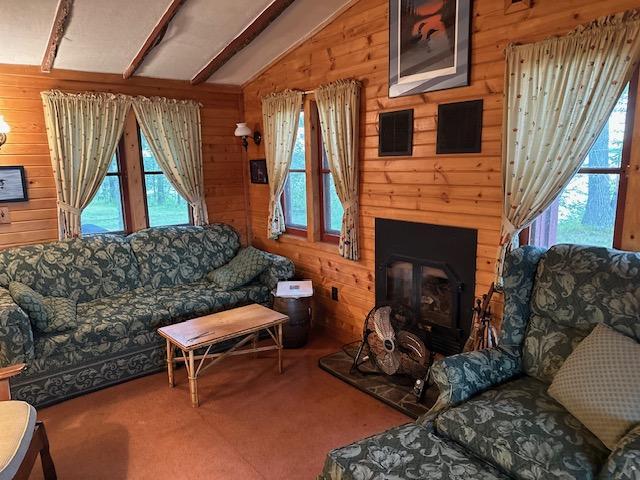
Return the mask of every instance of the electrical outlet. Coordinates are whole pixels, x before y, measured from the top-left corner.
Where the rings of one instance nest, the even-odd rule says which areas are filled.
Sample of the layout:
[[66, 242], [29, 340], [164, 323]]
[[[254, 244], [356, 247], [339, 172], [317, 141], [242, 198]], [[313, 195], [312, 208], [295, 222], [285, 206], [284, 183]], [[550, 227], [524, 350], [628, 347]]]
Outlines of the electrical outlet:
[[332, 287], [331, 290], [331, 296], [332, 300], [337, 301], [339, 300], [338, 289], [337, 287]]
[[7, 224], [11, 223], [10, 215], [8, 207], [0, 207], [0, 224]]

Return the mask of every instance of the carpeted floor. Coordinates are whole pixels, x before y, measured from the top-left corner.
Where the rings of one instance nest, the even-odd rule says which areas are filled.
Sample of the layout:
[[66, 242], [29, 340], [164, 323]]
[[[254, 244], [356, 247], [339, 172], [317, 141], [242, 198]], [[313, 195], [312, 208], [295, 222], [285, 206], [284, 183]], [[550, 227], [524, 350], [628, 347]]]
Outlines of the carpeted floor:
[[[177, 388], [169, 389], [165, 374], [152, 375], [67, 401], [40, 411], [39, 418], [45, 422], [58, 475], [61, 480], [85, 479], [243, 479], [313, 479], [321, 470], [326, 453], [331, 449], [409, 421], [408, 417], [318, 368], [318, 358], [340, 349], [340, 344], [327, 338], [317, 337], [304, 349], [284, 351], [284, 375], [278, 375], [274, 354], [263, 354], [257, 360], [251, 356], [230, 358], [206, 371], [199, 381], [200, 407], [194, 410], [190, 405], [185, 371], [177, 370]], [[39, 463], [30, 478], [42, 479]]]

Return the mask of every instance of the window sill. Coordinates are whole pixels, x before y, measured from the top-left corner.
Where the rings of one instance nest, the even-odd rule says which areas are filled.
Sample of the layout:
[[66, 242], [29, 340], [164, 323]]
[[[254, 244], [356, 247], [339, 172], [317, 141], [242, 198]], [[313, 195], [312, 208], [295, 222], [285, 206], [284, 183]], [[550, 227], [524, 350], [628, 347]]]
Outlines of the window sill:
[[320, 239], [315, 241], [309, 241], [307, 237], [297, 236], [286, 232], [281, 235], [278, 241], [286, 244], [293, 245], [304, 246], [308, 248], [312, 248], [327, 253], [334, 254], [338, 254], [338, 243], [327, 242]]
[[324, 243], [328, 244], [339, 245], [339, 239], [340, 239], [339, 235], [329, 234], [325, 234], [321, 235], [321, 242]]

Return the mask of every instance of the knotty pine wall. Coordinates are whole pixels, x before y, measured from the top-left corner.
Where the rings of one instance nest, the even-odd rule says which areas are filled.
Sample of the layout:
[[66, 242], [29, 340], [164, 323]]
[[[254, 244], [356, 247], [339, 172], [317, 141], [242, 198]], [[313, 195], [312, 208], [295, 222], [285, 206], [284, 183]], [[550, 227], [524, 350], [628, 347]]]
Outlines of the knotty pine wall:
[[[476, 294], [486, 292], [492, 280], [499, 236], [502, 193], [501, 184], [501, 137], [504, 63], [503, 50], [509, 42], [529, 42], [565, 32], [597, 17], [639, 6], [636, 0], [534, 0], [534, 9], [504, 15], [504, 0], [473, 0], [471, 85], [466, 87], [394, 99], [388, 99], [388, 0], [359, 0], [327, 26], [281, 59], [258, 77], [244, 86], [245, 117], [252, 128], [261, 128], [260, 97], [286, 88], [308, 90], [328, 82], [343, 78], [356, 78], [362, 81], [360, 149], [361, 257], [359, 262], [346, 261], [339, 256], [335, 245], [311, 242], [285, 234], [279, 241], [267, 240], [266, 233], [268, 186], [248, 184], [250, 238], [254, 245], [293, 258], [299, 275], [313, 279], [316, 291], [317, 311], [316, 319], [333, 328], [336, 335], [345, 339], [358, 337], [361, 333], [363, 319], [374, 303], [374, 218], [379, 217], [473, 228], [478, 230]], [[480, 98], [484, 100], [482, 154], [436, 155], [434, 150], [437, 104]], [[377, 119], [380, 111], [411, 108], [415, 110], [413, 156], [381, 159], [377, 154]], [[248, 159], [264, 157], [264, 149], [251, 144]], [[330, 300], [331, 286], [339, 287], [339, 301]]]
[[56, 89], [75, 92], [88, 91], [115, 92], [131, 95], [160, 96], [182, 99], [193, 99], [201, 102], [203, 153], [206, 196], [210, 220], [230, 223], [236, 227], [246, 240], [246, 215], [242, 163], [242, 147], [233, 134], [236, 124], [242, 117], [242, 95], [240, 87], [225, 87], [204, 84], [194, 87], [185, 82], [134, 77], [126, 81], [117, 75], [85, 73], [57, 70], [50, 74], [41, 74], [38, 67], [0, 65], [0, 115], [4, 115], [11, 128], [6, 144], [0, 148], [0, 165], [25, 165], [28, 184], [29, 202], [0, 204], [10, 208], [11, 224], [0, 224], [0, 247], [57, 240], [56, 196], [45, 129], [40, 91]]

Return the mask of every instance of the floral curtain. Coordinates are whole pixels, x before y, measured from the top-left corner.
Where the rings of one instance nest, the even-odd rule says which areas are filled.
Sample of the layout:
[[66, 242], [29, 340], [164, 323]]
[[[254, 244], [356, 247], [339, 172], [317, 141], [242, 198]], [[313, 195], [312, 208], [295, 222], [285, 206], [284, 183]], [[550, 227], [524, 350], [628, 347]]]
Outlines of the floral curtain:
[[176, 100], [158, 97], [151, 98], [137, 97], [133, 99], [133, 106], [138, 122], [161, 169], [178, 193], [187, 200], [192, 210], [194, 225], [204, 225], [208, 223], [208, 215], [204, 192], [200, 106], [197, 102], [189, 100]]
[[125, 119], [131, 104], [131, 97], [105, 93], [86, 93], [76, 94], [57, 91], [41, 92], [44, 109], [45, 122], [57, 195], [59, 234], [60, 239], [71, 238], [81, 236], [81, 212], [91, 201], [106, 175], [107, 170], [123, 131]]
[[358, 215], [358, 162], [359, 142], [360, 82], [353, 80], [341, 80], [331, 84], [319, 87], [315, 92], [319, 115], [324, 148], [335, 185], [337, 195], [344, 209], [339, 244], [339, 251], [342, 256], [348, 259], [359, 260], [358, 233], [359, 220]]
[[630, 11], [599, 19], [575, 30], [565, 36], [522, 46], [509, 46], [506, 53], [507, 67], [505, 78], [505, 104], [503, 128], [503, 155], [504, 199], [501, 235], [501, 251], [498, 267], [498, 280], [501, 276], [503, 257], [517, 239], [518, 232], [529, 224], [550, 205], [575, 174], [601, 130], [640, 58], [640, 11]]
[[277, 239], [285, 230], [285, 221], [281, 205], [281, 199], [290, 166], [297, 133], [299, 117], [302, 105], [302, 92], [288, 90], [281, 93], [273, 94], [262, 99], [262, 107], [265, 150], [270, 195], [269, 202], [269, 215], [267, 227], [268, 238]]

